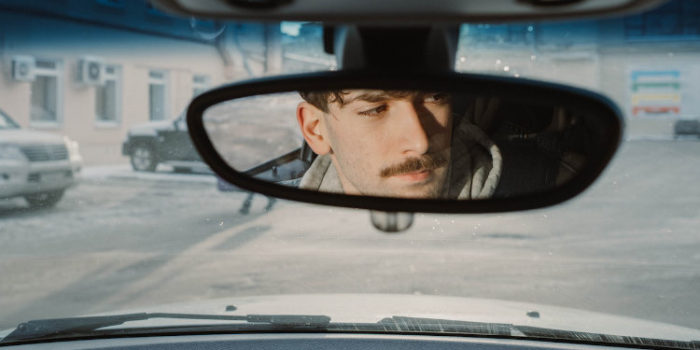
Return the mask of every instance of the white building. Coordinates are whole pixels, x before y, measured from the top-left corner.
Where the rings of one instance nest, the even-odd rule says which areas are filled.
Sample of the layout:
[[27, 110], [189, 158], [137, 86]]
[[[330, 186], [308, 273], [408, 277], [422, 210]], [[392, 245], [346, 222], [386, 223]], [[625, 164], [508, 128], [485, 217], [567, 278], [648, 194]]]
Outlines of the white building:
[[150, 121], [173, 119], [185, 109], [192, 97], [213, 86], [281, 67], [269, 67], [266, 61], [238, 59], [235, 48], [226, 32], [236, 30], [252, 35], [265, 35], [265, 25], [254, 28], [233, 28], [211, 22], [174, 18], [159, 12], [143, 1], [110, 0], [31, 2], [3, 1], [0, 22], [0, 107], [22, 126], [65, 135], [79, 142], [86, 165], [126, 162], [119, 149], [130, 126]]
[[671, 138], [675, 121], [681, 119], [700, 119], [700, 100], [696, 99], [700, 87], [700, 2], [674, 0], [655, 10], [642, 14], [624, 18], [582, 21], [572, 23], [526, 23], [507, 25], [469, 25], [463, 29], [457, 63], [458, 70], [474, 71], [559, 82], [602, 92], [613, 100], [621, 109], [626, 118], [626, 138]]

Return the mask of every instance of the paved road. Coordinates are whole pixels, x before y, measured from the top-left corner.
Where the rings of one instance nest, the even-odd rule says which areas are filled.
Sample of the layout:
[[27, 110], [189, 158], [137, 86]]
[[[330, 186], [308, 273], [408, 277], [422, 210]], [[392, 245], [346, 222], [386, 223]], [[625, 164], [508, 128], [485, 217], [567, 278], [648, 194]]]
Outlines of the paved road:
[[373, 230], [366, 211], [322, 207], [279, 201], [271, 212], [264, 213], [265, 197], [256, 197], [250, 216], [237, 213], [245, 193], [217, 193], [211, 175], [136, 174], [120, 167], [87, 170], [86, 179], [52, 210], [27, 211], [20, 200], [0, 201], [0, 327], [7, 327], [28, 319], [82, 314], [165, 303], [233, 296], [286, 293], [335, 292], [435, 294], [471, 297], [483, 297], [559, 305], [667, 322], [698, 328], [700, 323], [700, 188], [697, 175], [700, 169], [700, 142], [637, 141], [626, 144], [610, 169], [583, 197], [556, 208], [512, 214], [460, 216], [446, 215], [417, 215], [413, 229], [400, 235], [386, 235]]

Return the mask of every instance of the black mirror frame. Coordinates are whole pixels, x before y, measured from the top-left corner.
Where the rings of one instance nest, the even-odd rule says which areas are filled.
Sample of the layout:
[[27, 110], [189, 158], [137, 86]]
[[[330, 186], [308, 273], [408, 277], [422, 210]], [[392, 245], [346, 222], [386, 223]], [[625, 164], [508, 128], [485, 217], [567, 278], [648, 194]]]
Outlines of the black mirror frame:
[[[458, 213], [489, 213], [517, 211], [546, 207], [566, 201], [581, 193], [597, 179], [614, 155], [620, 143], [623, 126], [622, 114], [614, 103], [605, 96], [586, 90], [559, 84], [516, 78], [448, 72], [424, 73], [379, 72], [374, 71], [337, 71], [263, 78], [230, 84], [211, 90], [196, 97], [190, 104], [187, 111], [187, 125], [194, 145], [202, 158], [218, 176], [240, 188], [280, 198], [318, 204], [393, 212]], [[476, 93], [496, 92], [499, 96], [527, 101], [547, 98], [556, 100], [564, 105], [578, 107], [594, 113], [606, 125], [604, 138], [606, 153], [563, 186], [544, 192], [516, 197], [461, 201], [445, 199], [408, 199], [349, 195], [308, 191], [251, 178], [232, 168], [221, 158], [208, 137], [203, 122], [203, 114], [211, 106], [233, 99], [256, 95], [304, 90], [365, 88], [368, 86], [379, 89], [429, 90], [444, 91], [448, 89]]]

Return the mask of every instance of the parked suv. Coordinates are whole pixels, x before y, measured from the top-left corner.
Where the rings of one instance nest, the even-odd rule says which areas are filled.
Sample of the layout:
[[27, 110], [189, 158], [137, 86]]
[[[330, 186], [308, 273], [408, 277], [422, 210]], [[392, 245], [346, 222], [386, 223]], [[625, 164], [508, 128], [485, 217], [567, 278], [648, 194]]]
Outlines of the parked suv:
[[130, 157], [132, 168], [136, 171], [155, 171], [158, 164], [164, 164], [172, 166], [175, 172], [182, 172], [209, 169], [201, 160], [190, 139], [183, 113], [173, 120], [155, 121], [138, 125], [130, 128], [122, 147], [122, 154]]
[[0, 110], [0, 198], [23, 197], [31, 207], [49, 207], [55, 205], [62, 197], [66, 189], [76, 184], [82, 165], [82, 159], [78, 152], [78, 144], [65, 137], [21, 128], [10, 116]]

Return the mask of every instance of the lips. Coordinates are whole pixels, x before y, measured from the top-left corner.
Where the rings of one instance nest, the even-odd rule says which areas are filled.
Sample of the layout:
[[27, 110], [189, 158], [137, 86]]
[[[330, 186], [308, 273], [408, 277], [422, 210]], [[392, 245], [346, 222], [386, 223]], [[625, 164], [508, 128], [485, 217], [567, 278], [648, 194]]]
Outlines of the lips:
[[393, 176], [393, 177], [404, 181], [413, 182], [421, 182], [426, 180], [430, 178], [432, 174], [432, 171], [427, 170], [424, 170], [420, 171], [412, 172], [408, 173], [404, 173]]

